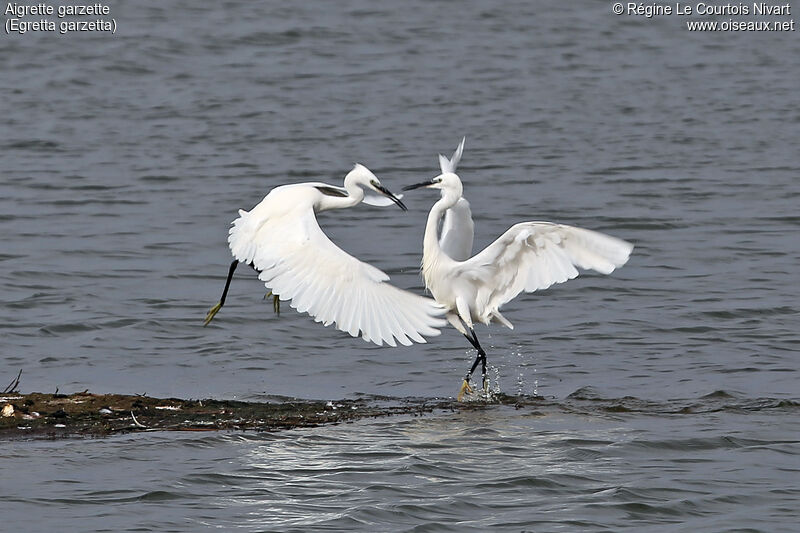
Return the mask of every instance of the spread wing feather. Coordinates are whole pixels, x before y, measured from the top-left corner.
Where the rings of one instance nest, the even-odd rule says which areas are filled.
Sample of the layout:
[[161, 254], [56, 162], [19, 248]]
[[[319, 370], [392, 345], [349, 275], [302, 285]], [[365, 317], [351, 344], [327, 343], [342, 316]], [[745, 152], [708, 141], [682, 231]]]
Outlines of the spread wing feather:
[[532, 292], [545, 289], [556, 283], [562, 283], [579, 275], [577, 268], [597, 271], [606, 275], [626, 263], [633, 248], [630, 243], [595, 231], [564, 225], [545, 222], [523, 222], [513, 226], [499, 238], [474, 257], [460, 264], [459, 270], [477, 285], [477, 298], [479, 305], [491, 313], [523, 291]]
[[335, 245], [323, 232], [318, 224], [313, 210], [309, 208], [282, 222], [240, 211], [240, 217], [234, 221], [228, 239], [234, 257], [241, 262], [250, 263], [260, 272], [259, 277], [271, 291], [283, 300], [291, 300], [290, 305], [299, 311], [307, 313], [326, 326], [334, 324], [337, 329], [379, 345], [385, 343], [392, 346], [426, 342], [423, 336], [436, 336], [445, 322], [441, 317], [443, 309], [432, 300], [397, 288], [386, 282], [390, 279], [384, 272], [351, 256]]

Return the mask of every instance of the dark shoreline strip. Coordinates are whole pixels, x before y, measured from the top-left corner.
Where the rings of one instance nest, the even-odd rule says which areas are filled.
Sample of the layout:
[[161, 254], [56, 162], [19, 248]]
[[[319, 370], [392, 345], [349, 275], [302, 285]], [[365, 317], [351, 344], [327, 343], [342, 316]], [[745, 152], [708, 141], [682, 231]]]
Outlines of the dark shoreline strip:
[[[174, 398], [156, 398], [138, 395], [96, 394], [82, 392], [68, 395], [35, 393], [24, 394], [8, 393], [0, 397], [0, 403], [4, 416], [0, 417], [0, 440], [76, 437], [101, 437], [116, 434], [151, 431], [272, 431], [341, 423], [367, 418], [376, 418], [397, 415], [421, 415], [444, 410], [456, 411], [480, 409], [492, 404], [514, 405], [526, 399], [499, 395], [488, 402], [459, 403], [453, 399], [430, 399], [340, 400], [335, 402], [296, 400], [280, 402], [249, 402], [207, 399], [203, 400], [186, 400]], [[536, 398], [527, 398], [526, 403], [536, 402]]]

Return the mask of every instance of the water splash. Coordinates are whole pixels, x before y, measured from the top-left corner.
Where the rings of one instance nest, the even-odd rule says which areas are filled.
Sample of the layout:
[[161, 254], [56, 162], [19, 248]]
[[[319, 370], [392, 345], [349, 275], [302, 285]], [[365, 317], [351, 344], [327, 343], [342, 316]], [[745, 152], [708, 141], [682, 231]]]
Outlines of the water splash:
[[490, 366], [489, 370], [494, 374], [494, 387], [492, 390], [491, 383], [491, 379], [489, 382], [489, 389], [495, 394], [501, 394], [500, 381], [500, 372], [498, 367], [494, 366]]
[[[526, 369], [530, 367], [530, 363], [529, 361], [532, 357], [525, 354], [520, 347], [511, 353], [517, 358], [517, 367], [516, 392], [517, 396], [522, 396], [526, 395], [526, 389], [529, 381], [526, 378]], [[533, 388], [531, 392], [534, 396], [538, 396], [538, 391], [539, 381], [536, 376], [537, 370], [534, 366], [532, 369], [534, 375], [532, 380]]]

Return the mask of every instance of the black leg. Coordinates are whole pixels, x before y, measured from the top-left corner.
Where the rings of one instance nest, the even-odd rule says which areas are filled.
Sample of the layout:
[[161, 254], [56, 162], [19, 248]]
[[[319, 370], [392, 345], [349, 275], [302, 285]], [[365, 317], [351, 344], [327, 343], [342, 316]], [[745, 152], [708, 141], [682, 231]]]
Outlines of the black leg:
[[469, 335], [464, 335], [470, 343], [478, 352], [475, 360], [471, 368], [466, 375], [465, 378], [466, 381], [469, 382], [470, 378], [477, 366], [481, 359], [481, 351], [476, 341]]
[[234, 260], [230, 265], [228, 274], [226, 282], [220, 302], [220, 307], [224, 304], [233, 275], [235, 270], [238, 265], [239, 260]]
[[479, 363], [481, 363], [482, 369], [482, 383], [485, 387], [486, 377], [486, 370], [487, 360], [485, 351], [481, 347], [474, 329], [470, 329], [471, 336], [469, 335], [464, 335], [472, 345], [478, 352], [475, 360], [470, 370], [465, 377], [465, 381], [468, 383]]
[[235, 270], [238, 264], [238, 260], [234, 260], [231, 264], [229, 270], [226, 282], [220, 301], [214, 306], [208, 312], [203, 325], [206, 326], [214, 317], [224, 304], [226, 299], [227, 293]]

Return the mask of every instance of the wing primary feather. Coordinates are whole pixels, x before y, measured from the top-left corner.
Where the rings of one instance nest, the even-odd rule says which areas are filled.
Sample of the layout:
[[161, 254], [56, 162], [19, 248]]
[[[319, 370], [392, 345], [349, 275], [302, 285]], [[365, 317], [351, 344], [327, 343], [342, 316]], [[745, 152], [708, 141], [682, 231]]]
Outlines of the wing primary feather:
[[[418, 333], [419, 328], [412, 325], [407, 314], [413, 312], [413, 308], [411, 310], [409, 305], [409, 309], [401, 309], [396, 313], [396, 317], [400, 325], [402, 331], [411, 339], [416, 342], [421, 343], [425, 342], [424, 338]], [[411, 344], [410, 340], [407, 345]]]
[[364, 287], [359, 287], [356, 293], [355, 303], [356, 307], [355, 313], [357, 325], [356, 323], [357, 330], [354, 336], [363, 335], [363, 332], [367, 326], [368, 328], [367, 321], [366, 304], [369, 298], [365, 297], [366, 292]]
[[363, 330], [363, 337], [370, 342], [371, 342], [380, 346], [382, 343], [379, 333], [379, 329], [377, 325], [377, 318], [374, 306], [374, 302], [371, 300], [367, 300], [365, 307], [365, 313], [368, 319]]
[[385, 333], [382, 314], [381, 307], [374, 299], [371, 301], [372, 315], [374, 318], [375, 332], [373, 336], [376, 340], [375, 342], [380, 345], [384, 341], [385, 337]]
[[378, 294], [376, 299], [380, 328], [381, 334], [381, 338], [387, 342], [391, 339], [393, 339], [393, 335], [391, 327], [391, 322], [387, 315], [388, 310], [382, 295]]
[[387, 337], [382, 310], [382, 306], [377, 298], [373, 298], [370, 300], [371, 318], [372, 316], [374, 330], [373, 334], [374, 342], [379, 345], [386, 341], [386, 337]]
[[406, 344], [403, 341], [405, 338], [402, 331], [402, 327], [397, 319], [397, 314], [399, 307], [391, 290], [385, 290], [381, 297], [385, 305], [384, 309], [385, 309], [387, 320], [392, 337], [402, 344]]

